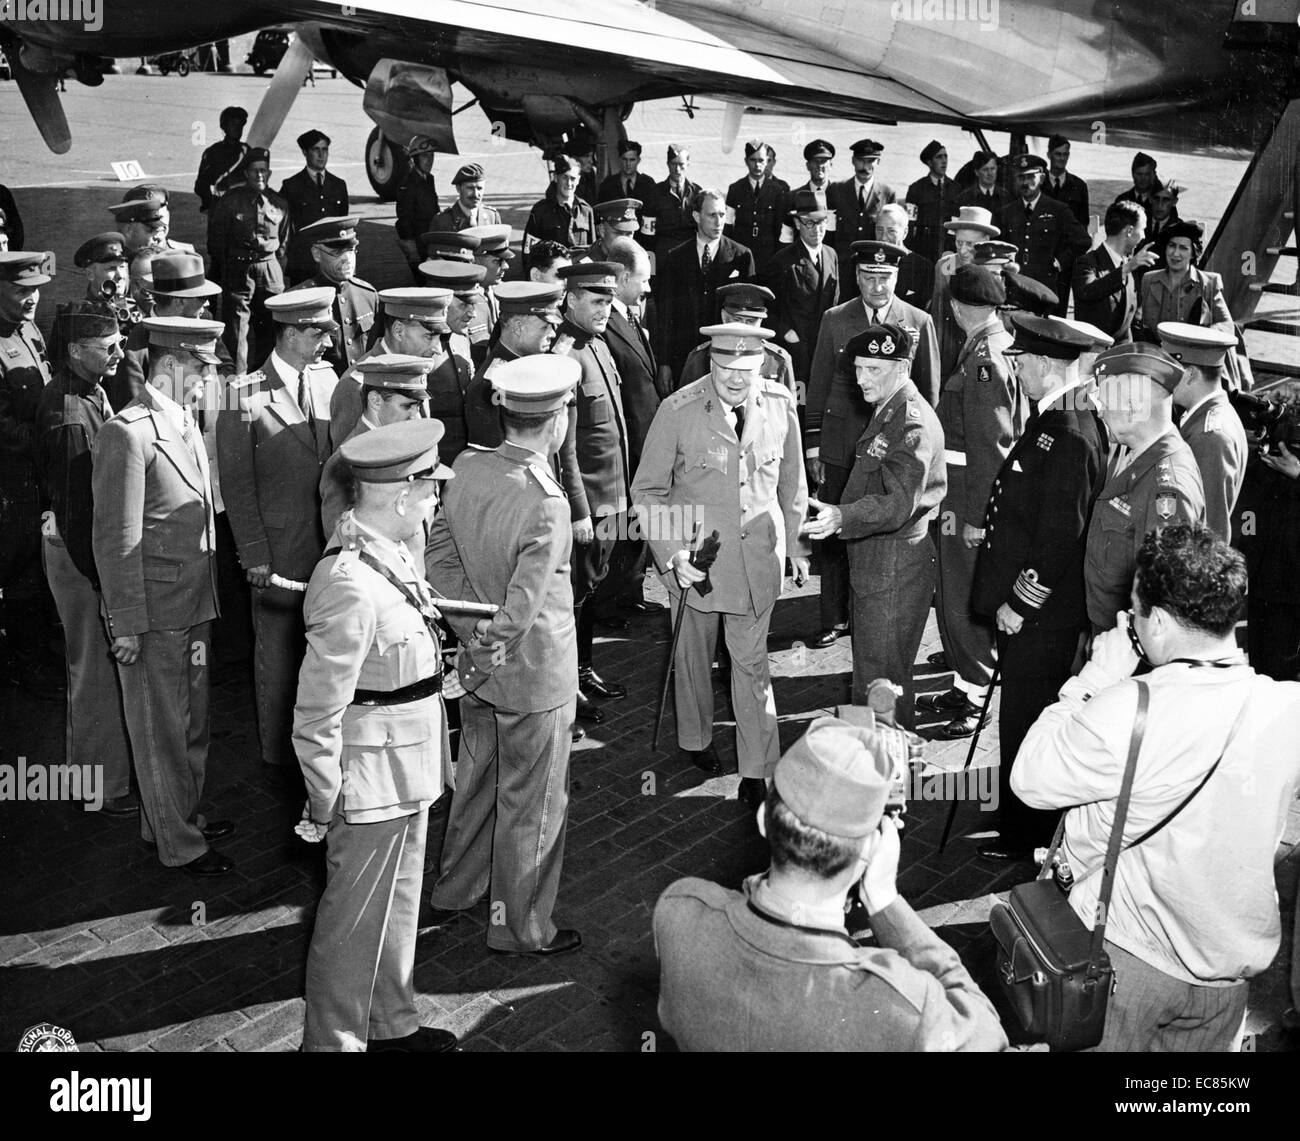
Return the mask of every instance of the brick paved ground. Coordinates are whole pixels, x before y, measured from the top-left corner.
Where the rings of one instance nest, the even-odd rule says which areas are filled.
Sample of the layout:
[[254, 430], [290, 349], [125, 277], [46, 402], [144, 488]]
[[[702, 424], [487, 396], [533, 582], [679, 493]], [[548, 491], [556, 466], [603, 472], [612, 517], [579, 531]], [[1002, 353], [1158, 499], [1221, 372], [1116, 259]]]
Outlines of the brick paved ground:
[[[6, 874], [0, 916], [0, 1050], [33, 1023], [50, 1020], [71, 1030], [84, 1050], [290, 1050], [300, 1043], [304, 962], [315, 904], [323, 884], [322, 850], [300, 843], [291, 832], [301, 804], [264, 789], [255, 775], [257, 759], [249, 688], [240, 681], [214, 690], [213, 739], [206, 806], [210, 816], [237, 820], [238, 834], [219, 846], [237, 861], [236, 873], [217, 881], [199, 881], [161, 867], [140, 842], [136, 823], [100, 819], [67, 804], [5, 804], [0, 832]], [[765, 846], [735, 798], [736, 775], [711, 779], [650, 748], [655, 687], [666, 651], [667, 620], [641, 619], [625, 634], [605, 636], [597, 648], [597, 666], [633, 691], [627, 701], [605, 705], [606, 717], [573, 752], [571, 813], [558, 919], [583, 931], [584, 949], [554, 961], [490, 955], [484, 950], [485, 904], [449, 929], [422, 931], [415, 976], [422, 1017], [462, 1034], [466, 1050], [672, 1048], [656, 1019], [657, 972], [650, 933], [650, 913], [661, 889], [681, 875], [701, 875], [731, 886], [765, 865]], [[947, 804], [917, 801], [909, 810], [899, 885], [903, 893], [978, 972], [988, 969], [982, 933], [990, 899], [1026, 873], [976, 858], [973, 842], [989, 825], [973, 805], [963, 808], [947, 852], [936, 852]], [[777, 606], [771, 648], [783, 748], [800, 735], [806, 721], [847, 698], [848, 643], [817, 652], [792, 644], [817, 621], [811, 585]], [[61, 762], [62, 705], [23, 702], [6, 692], [0, 712], [4, 732], [0, 761]], [[1251, 1024], [1258, 1049], [1277, 1048], [1276, 1018], [1287, 1004], [1281, 966], [1253, 983]], [[1288, 932], [1297, 861], [1290, 848], [1278, 868]], [[927, 765], [959, 768], [967, 746], [961, 742], [930, 746]], [[725, 688], [718, 689], [718, 739], [725, 760], [735, 759]], [[983, 735], [975, 765], [996, 763], [996, 725]], [[446, 816], [439, 811], [431, 822], [428, 871], [432, 874]], [[922, 691], [943, 689], [948, 675], [920, 675]], [[921, 656], [938, 647], [932, 621]]]

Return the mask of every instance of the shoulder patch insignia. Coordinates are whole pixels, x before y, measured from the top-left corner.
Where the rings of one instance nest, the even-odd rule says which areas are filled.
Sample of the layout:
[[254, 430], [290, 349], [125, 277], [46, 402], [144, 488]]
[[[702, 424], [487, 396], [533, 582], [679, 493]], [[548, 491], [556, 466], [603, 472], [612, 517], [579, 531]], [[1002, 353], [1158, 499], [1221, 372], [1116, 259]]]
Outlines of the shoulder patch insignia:
[[1154, 504], [1156, 513], [1159, 519], [1166, 522], [1174, 516], [1176, 505], [1176, 498], [1171, 495], [1161, 495], [1156, 498]]
[[539, 464], [529, 464], [528, 469], [548, 496], [562, 497], [564, 492], [549, 470]]
[[905, 434], [903, 440], [904, 446], [913, 450], [918, 447], [923, 437], [923, 433], [921, 428], [911, 428]]

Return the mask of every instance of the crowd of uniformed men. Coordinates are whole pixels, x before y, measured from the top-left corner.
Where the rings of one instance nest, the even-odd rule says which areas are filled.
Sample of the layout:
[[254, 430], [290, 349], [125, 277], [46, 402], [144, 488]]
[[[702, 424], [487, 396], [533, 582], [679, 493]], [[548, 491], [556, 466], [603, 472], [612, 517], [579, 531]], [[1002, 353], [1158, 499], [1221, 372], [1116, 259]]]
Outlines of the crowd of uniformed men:
[[[448, 1048], [451, 1035], [418, 1028], [410, 981], [428, 807], [453, 783], [445, 701], [459, 704], [456, 785], [434, 898], [436, 926], [490, 898], [490, 949], [554, 955], [582, 942], [552, 919], [563, 854], [570, 742], [627, 690], [594, 668], [594, 625], [662, 609], [642, 592], [651, 562], [683, 616], [674, 660], [677, 738], [683, 759], [716, 775], [712, 673], [720, 624], [729, 656], [741, 798], [757, 808], [778, 761], [777, 718], [765, 642], [787, 568], [802, 583], [814, 550], [822, 583], [815, 648], [851, 636], [855, 704], [878, 676], [898, 684], [900, 725], [914, 727], [916, 704], [943, 716], [942, 736], [970, 736], [996, 671], [1001, 673], [1002, 829], [983, 854], [1013, 858], [1046, 841], [1043, 820], [1010, 792], [1010, 765], [1027, 730], [1076, 667], [1086, 636], [1116, 626], [1146, 532], [1174, 521], [1204, 521], [1226, 540], [1247, 464], [1247, 437], [1226, 393], [1243, 375], [1238, 338], [1217, 277], [1198, 268], [1203, 229], [1177, 216], [1177, 190], [1139, 153], [1132, 188], [1105, 207], [1094, 248], [1088, 185], [1068, 171], [1069, 141], [1052, 138], [1047, 159], [977, 152], [954, 181], [939, 141], [920, 153], [927, 172], [899, 194], [881, 175], [885, 147], [868, 138], [851, 146], [852, 175], [834, 179], [835, 146], [815, 139], [802, 152], [810, 178], [795, 189], [774, 175], [771, 145], [745, 145], [746, 174], [724, 190], [690, 182], [690, 150], [670, 144], [663, 182], [641, 172], [642, 147], [625, 142], [617, 171], [596, 185], [592, 143], [578, 138], [553, 159], [553, 178], [524, 225], [521, 266], [475, 162], [454, 172], [455, 200], [443, 209], [433, 181], [434, 142], [417, 135], [397, 198], [396, 239], [415, 283], [380, 290], [356, 276], [358, 226], [320, 130], [298, 137], [305, 167], [270, 190], [270, 153], [241, 142], [245, 112], [227, 107], [194, 186], [208, 220], [206, 257], [171, 237], [167, 191], [138, 186], [110, 209], [116, 229], [89, 237], [75, 254], [86, 299], [59, 307], [48, 344], [36, 327], [38, 292], [50, 279], [39, 253], [0, 252], [0, 478], [3, 482], [3, 623], [14, 681], [41, 695], [53, 689], [41, 599], [52, 593], [67, 647], [67, 761], [105, 766], [107, 814], [135, 817], [164, 865], [220, 876], [233, 862], [210, 845], [236, 827], [202, 815], [210, 670], [251, 657], [263, 775], [274, 788], [307, 787], [301, 835], [329, 841], [329, 878], [308, 961], [307, 1049]], [[1252, 628], [1252, 654], [1294, 677], [1294, 599], [1272, 597], [1270, 630]], [[952, 689], [914, 703], [912, 668], [934, 604]], [[1267, 474], [1295, 487], [1300, 459], [1266, 455]], [[707, 571], [693, 557], [707, 536], [720, 544]], [[22, 235], [11, 201], [4, 227]]]

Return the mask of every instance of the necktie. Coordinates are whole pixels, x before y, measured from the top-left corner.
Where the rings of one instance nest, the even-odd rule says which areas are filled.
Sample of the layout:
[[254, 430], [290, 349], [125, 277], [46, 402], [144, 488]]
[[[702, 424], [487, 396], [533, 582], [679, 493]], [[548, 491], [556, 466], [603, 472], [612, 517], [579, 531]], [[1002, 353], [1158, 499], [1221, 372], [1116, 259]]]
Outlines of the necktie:
[[863, 184], [859, 183], [857, 196], [859, 213], [864, 215], [865, 211], [865, 189]]
[[323, 173], [317, 173], [315, 177], [318, 187], [323, 190], [324, 182], [324, 178]]
[[709, 245], [706, 243], [701, 256], [701, 269], [702, 273], [707, 273], [710, 267], [712, 260]]
[[311, 389], [305, 368], [299, 373], [298, 382], [298, 405], [305, 418], [314, 440], [316, 440], [316, 424], [312, 404]]
[[743, 405], [736, 405], [733, 410], [735, 417], [735, 429], [738, 440], [743, 439], [743, 435], [745, 419], [745, 413]]

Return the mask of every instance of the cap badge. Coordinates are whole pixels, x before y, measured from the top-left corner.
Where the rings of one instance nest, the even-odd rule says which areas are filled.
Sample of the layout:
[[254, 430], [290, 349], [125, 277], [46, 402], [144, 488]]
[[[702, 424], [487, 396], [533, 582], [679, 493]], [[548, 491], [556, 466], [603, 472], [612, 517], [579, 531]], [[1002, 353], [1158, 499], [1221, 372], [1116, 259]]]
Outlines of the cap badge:
[[896, 348], [895, 343], [892, 337], [886, 336], [881, 345], [883, 352], [887, 354], [892, 354]]
[[878, 249], [874, 252], [873, 259], [878, 264], [883, 264], [886, 260], [886, 255], [884, 250]]

